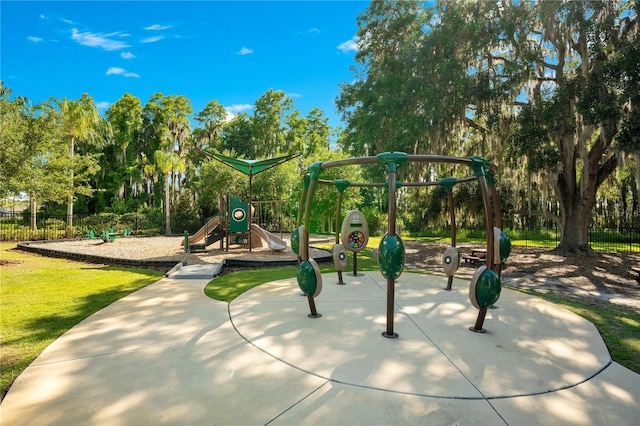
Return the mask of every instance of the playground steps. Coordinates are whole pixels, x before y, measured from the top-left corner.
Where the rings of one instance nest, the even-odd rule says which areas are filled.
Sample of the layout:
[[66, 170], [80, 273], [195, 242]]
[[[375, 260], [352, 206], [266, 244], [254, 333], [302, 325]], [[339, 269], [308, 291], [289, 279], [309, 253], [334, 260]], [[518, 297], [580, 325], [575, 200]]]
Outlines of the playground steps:
[[224, 265], [223, 263], [214, 263], [212, 264], [199, 264], [179, 266], [175, 268], [166, 275], [170, 278], [179, 279], [212, 279], [220, 274]]
[[206, 245], [204, 244], [200, 244], [197, 243], [193, 244], [189, 244], [189, 252], [192, 253], [201, 252], [205, 252], [206, 250]]
[[226, 234], [227, 233], [223, 230], [217, 230], [213, 232], [212, 232], [207, 236], [206, 240], [206, 244], [207, 246], [219, 241], [224, 238], [225, 238]]

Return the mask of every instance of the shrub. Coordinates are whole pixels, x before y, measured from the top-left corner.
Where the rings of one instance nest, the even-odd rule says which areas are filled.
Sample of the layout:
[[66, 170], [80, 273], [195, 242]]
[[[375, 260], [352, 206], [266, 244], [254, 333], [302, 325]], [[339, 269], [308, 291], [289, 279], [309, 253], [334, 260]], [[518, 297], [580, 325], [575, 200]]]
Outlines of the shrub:
[[84, 219], [84, 225], [88, 228], [92, 229], [97, 230], [114, 227], [118, 224], [119, 218], [117, 214], [113, 213], [101, 213], [94, 215], [90, 216]]
[[191, 233], [197, 231], [201, 224], [201, 220], [198, 215], [198, 206], [194, 203], [192, 193], [187, 189], [185, 189], [178, 199], [171, 213], [171, 220], [172, 230], [175, 232], [181, 232], [185, 230]]

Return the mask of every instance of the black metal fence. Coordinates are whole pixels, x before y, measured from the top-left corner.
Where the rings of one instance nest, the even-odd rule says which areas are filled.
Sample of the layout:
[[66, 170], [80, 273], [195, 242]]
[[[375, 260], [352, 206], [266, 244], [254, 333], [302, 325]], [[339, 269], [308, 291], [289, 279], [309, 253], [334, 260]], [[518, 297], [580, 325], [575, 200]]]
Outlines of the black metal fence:
[[[20, 214], [0, 213], [0, 241], [23, 241], [52, 240], [70, 238], [82, 238], [90, 229], [97, 233], [104, 229], [117, 228], [122, 229], [129, 228], [134, 236], [163, 234], [162, 226], [143, 215], [135, 214], [118, 215], [112, 214], [103, 214], [88, 216], [74, 215], [72, 228], [68, 234], [66, 227], [66, 216], [58, 216], [42, 214], [38, 215], [35, 230], [31, 229], [29, 217], [24, 217]], [[589, 229], [589, 241], [593, 249], [600, 251], [627, 252], [640, 252], [640, 227], [635, 226], [619, 227], [614, 229], [592, 225]], [[554, 248], [560, 241], [560, 232], [557, 226], [541, 226], [504, 229], [514, 245], [531, 247], [540, 246]], [[467, 229], [457, 229], [457, 235], [459, 239], [481, 244], [486, 240], [484, 226]], [[438, 227], [423, 230], [420, 235], [439, 239], [447, 239], [450, 235], [450, 229]], [[287, 232], [292, 229], [284, 224], [283, 229]]]
[[[594, 250], [610, 252], [631, 252], [640, 253], [640, 227], [628, 226], [614, 229], [594, 225], [589, 227], [588, 236], [589, 243]], [[549, 226], [527, 227], [504, 229], [504, 231], [509, 237], [513, 245], [529, 247], [545, 247], [554, 248], [560, 243], [561, 237], [560, 231], [556, 225]], [[486, 239], [484, 226], [476, 228], [459, 230], [458, 234], [476, 244], [482, 244]], [[450, 231], [443, 229], [439, 235], [448, 236]]]
[[91, 229], [96, 233], [110, 228], [130, 229], [132, 235], [151, 235], [159, 233], [159, 227], [155, 226], [144, 215], [128, 214], [124, 215], [104, 214], [88, 216], [74, 215], [71, 228], [66, 228], [67, 216], [41, 214], [37, 215], [35, 226], [31, 226], [31, 219], [20, 214], [8, 212], [0, 212], [0, 241], [11, 241], [15, 242], [26, 241], [53, 240], [85, 237]]

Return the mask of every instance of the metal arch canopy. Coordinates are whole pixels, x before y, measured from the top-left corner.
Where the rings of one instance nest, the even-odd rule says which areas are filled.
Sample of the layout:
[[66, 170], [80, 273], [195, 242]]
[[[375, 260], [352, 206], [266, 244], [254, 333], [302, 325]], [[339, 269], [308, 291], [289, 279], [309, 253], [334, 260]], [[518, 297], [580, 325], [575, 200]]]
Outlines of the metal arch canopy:
[[250, 177], [254, 176], [268, 169], [299, 156], [301, 154], [297, 154], [262, 160], [252, 160], [232, 158], [216, 153], [205, 153], [211, 156], [217, 160], [233, 168]]

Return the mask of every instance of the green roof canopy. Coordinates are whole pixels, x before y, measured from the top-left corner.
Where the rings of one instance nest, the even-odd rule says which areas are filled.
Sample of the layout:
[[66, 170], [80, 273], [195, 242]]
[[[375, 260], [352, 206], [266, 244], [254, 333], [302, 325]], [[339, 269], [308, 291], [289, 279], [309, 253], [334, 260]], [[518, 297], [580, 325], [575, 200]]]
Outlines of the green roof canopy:
[[296, 154], [280, 157], [262, 160], [252, 160], [232, 158], [216, 153], [206, 153], [221, 162], [241, 172], [250, 177], [258, 174], [268, 169], [290, 160], [300, 155], [301, 154]]

